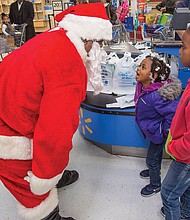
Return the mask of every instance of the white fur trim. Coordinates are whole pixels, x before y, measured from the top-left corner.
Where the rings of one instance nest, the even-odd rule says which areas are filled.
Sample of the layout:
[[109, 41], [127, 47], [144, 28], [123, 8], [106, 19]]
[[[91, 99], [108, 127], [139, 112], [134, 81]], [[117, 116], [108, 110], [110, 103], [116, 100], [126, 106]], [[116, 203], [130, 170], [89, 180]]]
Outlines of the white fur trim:
[[55, 187], [58, 182], [61, 178], [63, 174], [64, 170], [61, 174], [59, 174], [56, 176], [50, 179], [44, 179], [36, 177], [32, 172], [33, 171], [28, 171], [28, 177], [27, 175], [24, 179], [30, 183], [30, 188], [33, 193], [37, 195], [42, 195], [46, 193], [54, 187]]
[[58, 25], [63, 28], [69, 32], [71, 32], [75, 35], [87, 40], [111, 40], [112, 38], [112, 25], [109, 20], [107, 20], [100, 18], [95, 17], [79, 16], [71, 14], [69, 14], [64, 17], [64, 18]]
[[49, 30], [48, 32], [52, 32], [55, 31], [62, 29], [61, 28], [57, 26], [58, 27], [55, 27]]
[[76, 36], [75, 34], [71, 32], [67, 32], [66, 34], [67, 36], [74, 45], [75, 46], [83, 61], [85, 62], [87, 58], [87, 53], [84, 47], [84, 44], [80, 37]]
[[55, 208], [58, 204], [58, 200], [57, 189], [55, 189], [55, 188], [51, 190], [49, 196], [39, 205], [33, 208], [27, 208], [22, 205], [19, 203], [17, 204], [18, 210], [18, 214], [23, 218], [27, 220], [39, 220], [44, 218], [50, 214]]
[[13, 159], [24, 160], [28, 160], [32, 159], [32, 140], [22, 136], [0, 136], [0, 158], [5, 159]]
[[[87, 53], [84, 47], [84, 44], [81, 38], [80, 37], [75, 35], [74, 33], [70, 32], [67, 31], [66, 34], [67, 36], [74, 45], [75, 46], [83, 61], [85, 62], [87, 58]], [[49, 30], [48, 32], [51, 32], [56, 31], [62, 29], [61, 27], [56, 27], [54, 28]]]

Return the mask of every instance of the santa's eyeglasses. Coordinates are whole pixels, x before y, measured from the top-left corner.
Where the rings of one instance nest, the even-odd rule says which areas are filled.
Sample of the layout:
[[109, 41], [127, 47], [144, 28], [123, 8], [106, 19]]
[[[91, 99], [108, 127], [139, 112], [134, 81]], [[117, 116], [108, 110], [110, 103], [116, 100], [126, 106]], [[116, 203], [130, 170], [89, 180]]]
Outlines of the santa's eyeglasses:
[[92, 42], [92, 43], [96, 42], [101, 46], [103, 46], [103, 42], [105, 41], [101, 40], [89, 40], [83, 39], [81, 40], [85, 43]]

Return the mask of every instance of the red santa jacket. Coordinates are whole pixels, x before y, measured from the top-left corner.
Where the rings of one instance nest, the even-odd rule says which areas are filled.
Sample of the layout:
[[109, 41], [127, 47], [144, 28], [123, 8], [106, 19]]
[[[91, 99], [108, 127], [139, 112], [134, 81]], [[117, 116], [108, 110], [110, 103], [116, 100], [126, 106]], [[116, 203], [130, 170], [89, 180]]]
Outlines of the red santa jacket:
[[[64, 169], [68, 165], [69, 153], [72, 147], [72, 137], [78, 126], [79, 121], [78, 112], [80, 104], [85, 98], [87, 79], [86, 69], [80, 56], [75, 46], [66, 35], [65, 30], [57, 30], [50, 32], [46, 32], [37, 36], [26, 43], [21, 48], [17, 49], [4, 59], [0, 66], [0, 158], [25, 160], [32, 159], [32, 172], [29, 173], [30, 178], [31, 190], [36, 194], [42, 194], [48, 191], [60, 178]], [[41, 184], [41, 189], [37, 188]], [[47, 185], [49, 179], [49, 188]]]
[[188, 83], [188, 84], [181, 98], [179, 103], [174, 117], [172, 123], [170, 130], [171, 135], [172, 139], [168, 144], [168, 150], [167, 148], [168, 153], [173, 155], [176, 159], [177, 161], [182, 162], [188, 164], [190, 164], [190, 80], [189, 78]]

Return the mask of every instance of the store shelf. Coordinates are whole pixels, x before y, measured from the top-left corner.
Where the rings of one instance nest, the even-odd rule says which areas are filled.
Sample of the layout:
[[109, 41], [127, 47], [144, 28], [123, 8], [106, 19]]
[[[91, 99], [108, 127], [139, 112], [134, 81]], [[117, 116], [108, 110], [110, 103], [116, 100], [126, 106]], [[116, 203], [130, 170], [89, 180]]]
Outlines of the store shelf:
[[47, 26], [47, 22], [44, 20], [35, 20], [34, 23], [34, 27], [37, 28], [46, 27]]
[[35, 28], [44, 27], [46, 26], [45, 17], [44, 5], [44, 1], [42, 0], [34, 0], [33, 4], [34, 6], [34, 14], [35, 12], [34, 24]]
[[[47, 22], [45, 20], [45, 15], [44, 4], [44, 0], [35, 0], [33, 1], [32, 1], [34, 8], [34, 15], [35, 13], [34, 20], [34, 27], [37, 28], [45, 27], [47, 26]], [[9, 14], [10, 10], [10, 7], [11, 3], [15, 2], [15, 0], [1, 0], [0, 3], [0, 14], [5, 13], [5, 14]], [[0, 18], [0, 23], [2, 22]], [[0, 24], [0, 29], [1, 27], [1, 25], [2, 24]]]

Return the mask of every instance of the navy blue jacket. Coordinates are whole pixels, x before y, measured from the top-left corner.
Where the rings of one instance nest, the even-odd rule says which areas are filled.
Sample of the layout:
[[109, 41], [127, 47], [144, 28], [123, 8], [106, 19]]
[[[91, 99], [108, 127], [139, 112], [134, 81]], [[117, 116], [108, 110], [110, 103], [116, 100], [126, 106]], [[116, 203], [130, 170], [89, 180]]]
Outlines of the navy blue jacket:
[[177, 5], [176, 7], [178, 8], [189, 7], [190, 3], [190, 0], [180, 0]]

